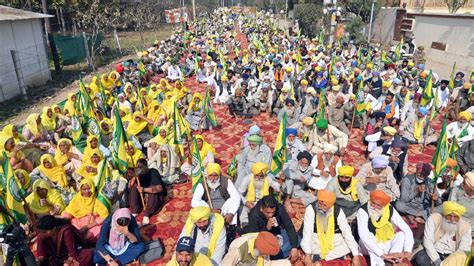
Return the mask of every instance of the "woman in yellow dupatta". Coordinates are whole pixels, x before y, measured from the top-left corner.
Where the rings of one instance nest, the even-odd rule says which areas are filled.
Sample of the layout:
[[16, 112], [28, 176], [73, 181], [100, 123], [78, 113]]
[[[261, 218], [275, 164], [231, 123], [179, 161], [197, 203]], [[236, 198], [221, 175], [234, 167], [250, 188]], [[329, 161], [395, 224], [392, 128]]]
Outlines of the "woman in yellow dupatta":
[[147, 126], [149, 122], [146, 117], [144, 117], [142, 112], [140, 111], [134, 111], [133, 116], [126, 129], [126, 132], [128, 136], [136, 136], [140, 134]]
[[113, 80], [109, 79], [107, 75], [106, 74], [102, 74], [101, 76], [101, 80], [100, 81], [103, 87], [107, 90], [111, 90], [113, 88], [114, 82]]
[[22, 134], [27, 141], [28, 139], [28, 142], [40, 144], [42, 147], [39, 148], [47, 149], [49, 147], [48, 143], [45, 143], [50, 141], [50, 138], [46, 131], [41, 123], [41, 118], [39, 114], [35, 113], [33, 113], [28, 116], [26, 120], [26, 124], [23, 128]]
[[158, 91], [159, 91], [164, 93], [171, 92], [173, 88], [172, 87], [165, 78], [162, 78], [159, 83], [157, 87]]
[[128, 145], [125, 146], [125, 148], [127, 155], [127, 159], [128, 167], [131, 168], [135, 168], [139, 159], [144, 158], [145, 158], [145, 156], [142, 152], [142, 151], [137, 149], [133, 143], [129, 142]]
[[83, 157], [83, 163], [85, 163], [90, 160], [90, 159], [94, 153], [99, 153], [103, 158], [103, 156], [99, 149], [99, 144], [98, 137], [94, 135], [88, 135], [87, 138], [86, 142], [86, 146], [84, 150]]
[[65, 169], [57, 164], [52, 155], [48, 154], [45, 154], [41, 156], [40, 161], [41, 163], [39, 167], [38, 165], [38, 170], [40, 171], [43, 176], [47, 177], [50, 181], [58, 186], [63, 189], [67, 188], [68, 187], [68, 183]]
[[0, 134], [0, 158], [4, 151], [9, 158], [9, 160], [11, 165], [14, 170], [19, 169], [23, 169], [30, 172], [34, 169], [32, 162], [26, 158], [25, 154], [20, 150], [22, 146], [15, 144], [14, 138], [10, 136], [6, 135]]
[[26, 171], [22, 169], [18, 169], [14, 171], [16, 177], [21, 186], [21, 188], [26, 194], [27, 195], [32, 192], [31, 179], [31, 178], [27, 171]]
[[32, 193], [26, 198], [26, 202], [27, 202], [31, 211], [39, 218], [42, 216], [50, 214], [53, 215], [59, 215], [66, 207], [64, 202], [59, 191], [50, 187], [47, 181], [41, 179], [37, 179], [33, 184]]
[[150, 104], [149, 109], [147, 113], [147, 118], [153, 121], [154, 121], [154, 123], [148, 125], [148, 129], [150, 134], [153, 134], [155, 129], [157, 125], [161, 125], [164, 119], [166, 119], [166, 114], [164, 110], [156, 100], [153, 100]]
[[132, 115], [130, 113], [130, 109], [128, 107], [124, 106], [120, 106], [119, 110], [119, 114], [123, 123], [129, 123], [132, 119]]
[[92, 153], [91, 157], [89, 158], [85, 158], [84, 157], [85, 161], [74, 173], [82, 178], [77, 178], [77, 180], [80, 180], [84, 178], [88, 178], [93, 180], [96, 175], [97, 175], [98, 171], [98, 166], [103, 157], [101, 153], [96, 151], [97, 152]]
[[113, 84], [117, 87], [121, 87], [122, 85], [120, 80], [120, 76], [121, 76], [117, 71], [113, 71], [109, 73], [108, 79], [113, 81]]
[[157, 130], [158, 134], [154, 137], [145, 143], [144, 145], [147, 149], [147, 154], [148, 158], [152, 158], [159, 149], [159, 147], [165, 144], [167, 144], [172, 148], [174, 148], [174, 145], [168, 136], [168, 127], [164, 126], [160, 126]]
[[21, 140], [21, 135], [19, 134], [18, 127], [13, 124], [8, 124], [2, 129], [1, 134], [8, 136], [13, 138], [15, 144], [18, 144]]
[[82, 153], [75, 147], [73, 145], [71, 140], [66, 138], [61, 138], [58, 142], [55, 153], [54, 158], [59, 166], [61, 166], [70, 174], [74, 172], [82, 163]]
[[175, 86], [173, 92], [173, 93], [176, 98], [177, 99], [182, 100], [180, 99], [184, 98], [189, 91], [184, 85], [182, 82], [183, 81], [177, 81], [175, 82]]
[[57, 116], [56, 113], [54, 113], [51, 107], [47, 106], [45, 107], [43, 107], [41, 115], [41, 123], [46, 130], [50, 133], [54, 133], [56, 131], [57, 127], [57, 119], [56, 121]]
[[124, 92], [127, 100], [133, 105], [137, 103], [137, 99], [138, 97], [136, 93], [133, 89], [133, 85], [129, 82], [127, 82], [124, 87]]
[[89, 84], [89, 87], [91, 91], [94, 96], [98, 93], [100, 93], [100, 89], [99, 82], [97, 76], [93, 76], [92, 80]]
[[203, 165], [207, 165], [207, 163], [215, 162], [214, 161], [214, 159], [217, 154], [216, 153], [215, 149], [212, 145], [205, 141], [204, 137], [199, 134], [195, 136], [199, 151], [201, 160], [203, 164]]
[[94, 243], [97, 241], [101, 226], [103, 222], [109, 214], [109, 210], [98, 200], [96, 200], [95, 187], [93, 179], [83, 179], [79, 185], [79, 192], [73, 197], [71, 201], [63, 212], [62, 216], [71, 220], [71, 224], [78, 229], [81, 234], [86, 234], [86, 238], [88, 242]]
[[160, 93], [160, 91], [158, 89], [157, 84], [152, 83], [150, 86], [149, 95], [147, 97], [151, 98], [152, 100], [156, 100]]
[[64, 115], [71, 117], [76, 114], [75, 106], [75, 102], [77, 98], [76, 94], [74, 93], [69, 93], [68, 96], [68, 98], [64, 106]]
[[165, 92], [165, 97], [163, 101], [162, 105], [161, 105], [165, 112], [168, 117], [172, 115], [174, 110], [174, 104], [176, 100], [172, 92], [167, 92], [166, 94]]

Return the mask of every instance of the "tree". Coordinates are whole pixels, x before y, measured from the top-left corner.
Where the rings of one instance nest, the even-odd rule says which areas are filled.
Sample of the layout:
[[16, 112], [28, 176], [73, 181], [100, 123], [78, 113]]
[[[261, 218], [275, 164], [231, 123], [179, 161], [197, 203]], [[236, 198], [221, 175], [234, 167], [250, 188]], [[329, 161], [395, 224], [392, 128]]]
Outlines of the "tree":
[[100, 32], [104, 32], [113, 28], [115, 28], [119, 25], [121, 16], [120, 10], [117, 4], [113, 2], [111, 3], [103, 3], [99, 0], [92, 0], [87, 4], [80, 3], [75, 19], [79, 27], [87, 31], [91, 34], [91, 46], [90, 48], [91, 58], [94, 62], [96, 53], [101, 47], [96, 45]]
[[316, 22], [322, 17], [322, 5], [311, 3], [306, 4], [298, 4], [294, 5], [294, 11], [295, 17], [298, 21], [303, 33], [306, 35], [312, 35], [316, 34], [317, 30]]
[[130, 27], [133, 27], [134, 30], [139, 32], [141, 40], [144, 41], [143, 34], [143, 30], [150, 28], [155, 24], [159, 22], [159, 16], [157, 15], [159, 11], [155, 10], [154, 6], [149, 1], [145, 1], [138, 4], [136, 3], [127, 7], [123, 11], [122, 19], [125, 24]]
[[448, 7], [449, 12], [453, 14], [455, 13], [462, 7], [466, 4], [468, 0], [444, 0], [444, 1]]
[[[362, 22], [368, 23], [370, 22], [370, 18], [372, 2], [371, 0], [346, 0], [341, 3], [345, 10], [358, 16], [364, 21]], [[376, 1], [374, 7], [374, 16], [375, 18], [377, 13], [380, 8], [380, 5], [378, 1]]]
[[347, 23], [346, 29], [347, 33], [348, 33], [351, 40], [354, 40], [355, 43], [361, 43], [365, 41], [365, 36], [362, 31], [362, 30], [365, 25], [365, 23], [363, 22], [361, 17], [355, 17], [348, 25]]

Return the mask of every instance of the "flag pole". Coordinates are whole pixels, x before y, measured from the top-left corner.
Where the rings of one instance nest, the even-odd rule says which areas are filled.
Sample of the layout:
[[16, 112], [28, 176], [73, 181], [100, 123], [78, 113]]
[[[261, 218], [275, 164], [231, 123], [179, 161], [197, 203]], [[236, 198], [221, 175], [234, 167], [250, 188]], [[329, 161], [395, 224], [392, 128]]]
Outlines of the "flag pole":
[[350, 128], [349, 133], [351, 133], [354, 125], [355, 119], [356, 108], [357, 102], [354, 104], [352, 117], [351, 124]]
[[[207, 183], [207, 179], [204, 175], [205, 174], [201, 174], [203, 175], [203, 184], [204, 183], [203, 185], [205, 189], [205, 193], [206, 193], [209, 205], [212, 210], [213, 208], [212, 201], [210, 197], [210, 194], [209, 189]], [[201, 164], [199, 161], [199, 168], [200, 166], [202, 170]]]

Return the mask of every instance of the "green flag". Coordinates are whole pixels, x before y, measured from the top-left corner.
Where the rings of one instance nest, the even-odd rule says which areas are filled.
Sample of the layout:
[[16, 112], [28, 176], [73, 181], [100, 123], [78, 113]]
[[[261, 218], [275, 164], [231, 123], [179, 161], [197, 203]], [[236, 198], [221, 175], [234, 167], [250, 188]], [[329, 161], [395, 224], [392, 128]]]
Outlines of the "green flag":
[[110, 213], [112, 199], [106, 195], [103, 190], [105, 186], [111, 179], [111, 175], [109, 167], [107, 165], [107, 160], [105, 159], [99, 163], [98, 169], [99, 167], [100, 169], [99, 173], [96, 176], [94, 180], [95, 185], [95, 189], [97, 196], [97, 200], [101, 202], [109, 211]]
[[16, 177], [12, 166], [5, 151], [3, 151], [3, 157], [4, 159], [2, 167], [3, 169], [3, 173], [6, 183], [6, 206], [10, 211], [12, 215], [18, 223], [26, 224], [27, 218], [23, 205], [23, 199], [26, 195], [26, 192], [23, 190], [21, 185]]
[[113, 131], [113, 139], [111, 142], [112, 159], [116, 169], [118, 169], [121, 174], [125, 174], [128, 169], [127, 154], [125, 149], [127, 142], [125, 130], [124, 131], [122, 120], [119, 114], [118, 108], [115, 108], [114, 111], [115, 123]]
[[438, 143], [436, 149], [436, 151], [432, 160], [432, 165], [434, 165], [434, 177], [433, 181], [435, 185], [437, 183], [437, 179], [442, 175], [445, 170], [447, 166], [447, 161], [449, 156], [448, 143], [448, 139], [446, 127], [447, 119], [447, 114], [446, 114], [444, 119], [442, 128], [441, 132], [439, 136]]
[[401, 58], [401, 51], [403, 43], [404, 42], [403, 37], [402, 37], [400, 41], [397, 45], [394, 52], [396, 56], [396, 60], [400, 60]]
[[421, 98], [420, 104], [421, 106], [425, 106], [429, 104], [432, 99], [434, 98], [434, 94], [432, 86], [432, 70], [430, 70], [429, 74], [426, 81], [425, 87], [422, 93], [422, 100]]
[[193, 139], [193, 149], [192, 158], [193, 156], [192, 165], [191, 175], [192, 179], [192, 191], [194, 192], [198, 184], [203, 183], [204, 175], [204, 170], [202, 164], [202, 162], [200, 156], [199, 149], [196, 138], [194, 136]]
[[208, 87], [206, 87], [206, 91], [205, 96], [202, 102], [202, 106], [203, 112], [204, 112], [207, 119], [211, 125], [213, 127], [217, 127], [218, 124], [216, 115], [212, 106], [210, 95], [210, 92]]
[[285, 112], [279, 126], [278, 134], [275, 141], [275, 147], [272, 159], [271, 168], [271, 173], [275, 176], [281, 171], [283, 170], [284, 163], [288, 161], [286, 142], [286, 123], [287, 123], [286, 119], [286, 114]]

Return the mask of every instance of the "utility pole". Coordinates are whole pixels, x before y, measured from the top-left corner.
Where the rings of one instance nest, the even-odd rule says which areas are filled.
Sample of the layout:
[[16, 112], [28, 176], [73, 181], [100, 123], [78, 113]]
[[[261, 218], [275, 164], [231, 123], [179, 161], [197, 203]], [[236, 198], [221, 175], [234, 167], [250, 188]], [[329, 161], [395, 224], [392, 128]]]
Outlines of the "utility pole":
[[377, 0], [372, 0], [371, 11], [369, 26], [369, 29], [367, 41], [370, 45], [372, 30], [373, 18], [374, 8], [376, 1]]
[[195, 0], [192, 0], [192, 4], [193, 14], [193, 19], [196, 20], [196, 13], [195, 4]]

